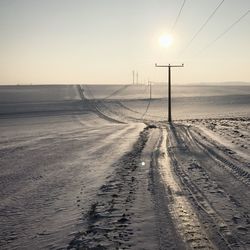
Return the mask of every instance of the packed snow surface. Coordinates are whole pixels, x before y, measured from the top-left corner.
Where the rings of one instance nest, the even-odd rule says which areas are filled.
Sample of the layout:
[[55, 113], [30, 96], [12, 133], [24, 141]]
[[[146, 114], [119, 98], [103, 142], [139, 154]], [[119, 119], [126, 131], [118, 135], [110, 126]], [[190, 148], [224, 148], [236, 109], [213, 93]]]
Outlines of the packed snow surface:
[[144, 85], [105, 86], [77, 85], [41, 86], [6, 86], [0, 87], [0, 224], [0, 249], [200, 249], [250, 249], [250, 192], [249, 133], [250, 117], [250, 86], [173, 86], [173, 123], [167, 123], [167, 90], [164, 85], [153, 85], [150, 93], [150, 86]]

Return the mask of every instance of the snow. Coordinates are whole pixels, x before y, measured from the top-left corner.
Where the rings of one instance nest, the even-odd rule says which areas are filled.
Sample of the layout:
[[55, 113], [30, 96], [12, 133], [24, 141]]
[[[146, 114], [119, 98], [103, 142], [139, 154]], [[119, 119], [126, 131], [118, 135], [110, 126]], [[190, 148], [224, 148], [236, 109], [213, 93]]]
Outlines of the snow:
[[88, 113], [81, 115], [68, 115], [16, 118], [3, 119], [0, 126], [1, 130], [0, 152], [1, 156], [0, 162], [1, 168], [0, 180], [1, 200], [0, 211], [2, 219], [0, 236], [1, 242], [1, 247], [14, 249], [21, 246], [26, 249], [65, 248], [71, 240], [81, 224], [81, 216], [94, 201], [97, 191], [108, 176], [112, 174], [113, 170], [112, 164], [117, 161], [125, 152], [130, 151], [133, 144], [144, 125], [140, 124], [132, 124], [126, 125], [116, 124], [100, 119], [97, 115]]
[[66, 86], [6, 86], [0, 88], [0, 200], [0, 249], [73, 249], [77, 248], [114, 249], [182, 249], [188, 248], [225, 249], [248, 249], [250, 245], [249, 241], [250, 195], [248, 191], [250, 183], [249, 152], [249, 86], [212, 87], [176, 87], [173, 102], [173, 116], [175, 120], [171, 125], [166, 122], [166, 94], [164, 86], [153, 86], [153, 96], [147, 112], [143, 118], [149, 100], [148, 86]]
[[[221, 249], [229, 247], [247, 249], [249, 244], [249, 221], [248, 217], [249, 209], [249, 192], [247, 192], [250, 181], [249, 168], [244, 160], [238, 158], [231, 154], [222, 146], [209, 138], [204, 136], [195, 126], [178, 123], [168, 128], [170, 144], [169, 149], [169, 155], [176, 175], [182, 184], [184, 195], [190, 197], [191, 203], [198, 213], [200, 220], [206, 227], [214, 244]], [[245, 230], [244, 234], [238, 229], [239, 224]]]
[[240, 156], [250, 162], [249, 147], [250, 149], [249, 131], [248, 133], [250, 123], [247, 119], [241, 118], [243, 119], [237, 118], [239, 119], [231, 120], [224, 119], [216, 120], [210, 119], [206, 120], [201, 123], [203, 125], [198, 125], [202, 133], [203, 134], [209, 137], [217, 142], [217, 144], [221, 144], [223, 145], [232, 152], [236, 153]]

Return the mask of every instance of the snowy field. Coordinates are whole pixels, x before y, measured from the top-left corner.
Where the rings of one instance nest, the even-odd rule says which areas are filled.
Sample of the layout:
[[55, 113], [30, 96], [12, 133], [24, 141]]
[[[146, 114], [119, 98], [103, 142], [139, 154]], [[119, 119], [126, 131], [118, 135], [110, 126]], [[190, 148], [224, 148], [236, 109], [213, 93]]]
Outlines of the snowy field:
[[152, 85], [150, 98], [150, 86], [146, 85], [102, 85], [98, 86], [88, 85], [50, 85], [46, 86], [0, 86], [0, 249], [250, 249], [250, 132], [250, 86], [173, 86], [173, 124], [167, 124], [167, 88], [162, 85]]

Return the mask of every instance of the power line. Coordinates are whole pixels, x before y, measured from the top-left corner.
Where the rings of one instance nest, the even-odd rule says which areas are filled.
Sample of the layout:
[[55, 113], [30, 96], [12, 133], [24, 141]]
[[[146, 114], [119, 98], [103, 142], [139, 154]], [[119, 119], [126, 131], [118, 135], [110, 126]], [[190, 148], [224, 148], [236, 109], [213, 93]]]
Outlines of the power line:
[[201, 50], [199, 54], [203, 52], [211, 46], [221, 38], [227, 33], [237, 24], [245, 17], [250, 13], [250, 10], [249, 10], [245, 13], [238, 19], [233, 23], [224, 31], [211, 42]]
[[183, 9], [186, 2], [186, 0], [184, 0], [178, 14], [172, 27], [171, 32], [173, 32], [175, 28], [177, 23], [178, 23], [180, 17]]
[[225, 0], [222, 0], [219, 4], [210, 15], [207, 19], [202, 25], [199, 29], [194, 35], [190, 41], [188, 43], [186, 47], [182, 50], [181, 54], [183, 54], [190, 46], [195, 39], [199, 34], [205, 27], [212, 18], [216, 13], [221, 6]]
[[117, 90], [116, 90], [107, 96], [101, 99], [106, 99], [104, 100], [111, 98], [111, 97], [116, 95], [123, 91], [131, 85], [126, 85], [124, 86], [123, 86]]

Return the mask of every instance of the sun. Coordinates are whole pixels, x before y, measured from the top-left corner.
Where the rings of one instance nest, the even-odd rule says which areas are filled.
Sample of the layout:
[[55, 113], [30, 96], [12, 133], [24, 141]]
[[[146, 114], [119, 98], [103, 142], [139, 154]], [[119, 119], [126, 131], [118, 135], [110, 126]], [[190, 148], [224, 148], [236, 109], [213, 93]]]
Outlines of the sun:
[[159, 38], [159, 43], [162, 47], [166, 48], [170, 47], [173, 43], [173, 39], [172, 35], [168, 34], [162, 34]]

